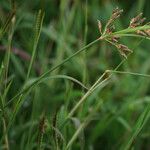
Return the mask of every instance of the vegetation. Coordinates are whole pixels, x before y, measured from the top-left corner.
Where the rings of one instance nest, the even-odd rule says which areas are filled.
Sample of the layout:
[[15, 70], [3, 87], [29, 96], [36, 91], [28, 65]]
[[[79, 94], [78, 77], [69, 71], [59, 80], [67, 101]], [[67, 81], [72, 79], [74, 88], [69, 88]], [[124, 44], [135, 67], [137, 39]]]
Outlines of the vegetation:
[[150, 147], [150, 130], [149, 126], [150, 120], [150, 70], [149, 47], [150, 33], [149, 12], [149, 0], [136, 0], [132, 2], [128, 0], [124, 2], [114, 1], [82, 0], [59, 0], [32, 1], [0, 0], [0, 105], [0, 149], [13, 150], [19, 149], [24, 150], [36, 149], [40, 150], [44, 149], [61, 150], [111, 150], [127, 150], [131, 149], [140, 150], [148, 150]]

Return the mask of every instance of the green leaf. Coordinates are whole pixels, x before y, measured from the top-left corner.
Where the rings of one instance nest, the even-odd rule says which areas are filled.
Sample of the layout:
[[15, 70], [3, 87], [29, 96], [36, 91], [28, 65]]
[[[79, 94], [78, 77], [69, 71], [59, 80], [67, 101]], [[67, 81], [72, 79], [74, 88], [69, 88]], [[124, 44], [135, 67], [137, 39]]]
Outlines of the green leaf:
[[139, 117], [134, 127], [130, 136], [126, 142], [121, 148], [121, 150], [129, 150], [133, 142], [137, 137], [143, 128], [150, 118], [150, 104], [148, 104], [148, 105], [144, 111]]

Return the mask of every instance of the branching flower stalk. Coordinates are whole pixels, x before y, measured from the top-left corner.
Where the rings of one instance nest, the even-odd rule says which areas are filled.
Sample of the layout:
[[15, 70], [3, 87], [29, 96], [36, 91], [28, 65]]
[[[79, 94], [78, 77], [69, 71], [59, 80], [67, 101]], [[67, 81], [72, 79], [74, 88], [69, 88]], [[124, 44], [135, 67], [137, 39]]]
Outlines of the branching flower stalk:
[[140, 37], [147, 38], [149, 38], [150, 36], [150, 26], [145, 24], [143, 26], [143, 22], [147, 19], [142, 17], [143, 14], [141, 13], [135, 17], [136, 18], [131, 19], [129, 26], [126, 30], [125, 28], [125, 33], [135, 33], [133, 34], [128, 34], [130, 35], [125, 34], [119, 35], [121, 34], [119, 33], [123, 31], [117, 32], [114, 32], [115, 28], [114, 22], [120, 17], [123, 11], [118, 8], [116, 8], [112, 13], [112, 14], [105, 27], [104, 32], [102, 32], [102, 24], [98, 19], [98, 25], [100, 33], [105, 41], [109, 42], [110, 43], [116, 47], [121, 55], [125, 58], [127, 58], [128, 54], [134, 52], [125, 45], [119, 42], [120, 38], [123, 36], [136, 36], [140, 35]]
[[[112, 15], [106, 25], [105, 28], [104, 32], [102, 32], [102, 24], [98, 19], [98, 25], [99, 31], [101, 35], [99, 39], [101, 40], [105, 40], [107, 41], [116, 47], [122, 56], [124, 56], [125, 59], [127, 59], [127, 56], [131, 54], [133, 51], [128, 48], [127, 46], [120, 43], [119, 42], [120, 37], [116, 36], [118, 35], [112, 35], [116, 32], [113, 32], [115, 28], [114, 23], [115, 20], [118, 19], [123, 11], [124, 10], [120, 10], [117, 8], [113, 11]], [[68, 119], [73, 116], [73, 115], [78, 108], [86, 99], [95, 89], [105, 82], [110, 78], [112, 74], [112, 73], [116, 72], [117, 72], [117, 70], [124, 61], [123, 61], [113, 70], [115, 71], [106, 70], [87, 92], [79, 101], [73, 108], [68, 115], [67, 118]], [[145, 18], [141, 18], [141, 14], [131, 20], [129, 27], [129, 29], [131, 28], [136, 29], [132, 31], [138, 34], [141, 32], [148, 33], [144, 35], [145, 37], [149, 36], [149, 30], [150, 26], [148, 26], [148, 30], [146, 25], [146, 29], [137, 30], [139, 29], [137, 27], [142, 24], [145, 20]], [[107, 74], [107, 76], [106, 78], [103, 77]], [[111, 74], [109, 74], [107, 73], [111, 73]]]
[[[104, 32], [103, 34], [102, 29], [102, 25], [100, 21], [98, 19], [98, 25], [101, 36], [100, 38], [105, 40], [107, 41], [116, 47], [122, 56], [124, 56], [125, 59], [113, 70], [106, 70], [102, 75], [93, 85], [81, 99], [77, 103], [70, 112], [67, 117], [65, 122], [66, 124], [67, 120], [73, 116], [75, 112], [86, 99], [91, 93], [110, 78], [114, 72], [115, 73], [126, 74], [140, 76], [146, 77], [150, 77], [150, 75], [148, 75], [137, 73], [128, 72], [118, 71], [117, 70], [120, 66], [127, 58], [133, 51], [128, 48], [127, 46], [122, 44], [118, 41], [120, 37], [116, 36], [113, 35], [113, 31], [115, 28], [113, 23], [120, 15], [123, 11], [116, 8], [113, 12], [112, 17], [111, 17], [106, 25]], [[131, 20], [129, 27], [134, 29], [140, 25], [145, 21], [145, 18], [141, 18], [142, 16], [141, 14]], [[66, 146], [66, 149], [69, 149], [77, 137], [80, 133], [83, 128], [85, 128], [85, 124], [83, 122], [80, 127], [74, 134], [71, 139]], [[141, 30], [135, 30], [135, 33], [140, 34], [141, 34], [142, 37], [145, 37], [150, 36], [149, 33], [149, 26], [147, 31], [147, 29]], [[133, 141], [132, 135], [131, 137], [131, 141], [127, 143], [126, 149], [129, 149], [131, 144]], [[143, 127], [141, 124], [141, 128]], [[139, 132], [135, 135], [137, 136], [137, 135]], [[107, 76], [106, 77], [106, 78], [103, 77]]]

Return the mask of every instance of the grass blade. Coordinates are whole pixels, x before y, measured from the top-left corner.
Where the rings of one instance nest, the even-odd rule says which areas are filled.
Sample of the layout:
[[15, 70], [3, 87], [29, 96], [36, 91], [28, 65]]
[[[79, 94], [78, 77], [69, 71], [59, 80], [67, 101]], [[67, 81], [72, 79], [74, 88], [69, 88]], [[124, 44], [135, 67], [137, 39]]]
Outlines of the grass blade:
[[129, 139], [121, 148], [121, 150], [129, 150], [133, 142], [137, 137], [139, 133], [140, 133], [144, 126], [148, 121], [150, 117], [150, 105], [149, 103], [147, 107], [144, 111], [139, 117], [135, 125], [135, 127], [134, 127]]
[[10, 25], [13, 18], [15, 14], [15, 11], [12, 11], [7, 18], [5, 22], [5, 23], [0, 31], [0, 41], [1, 39], [7, 30]]

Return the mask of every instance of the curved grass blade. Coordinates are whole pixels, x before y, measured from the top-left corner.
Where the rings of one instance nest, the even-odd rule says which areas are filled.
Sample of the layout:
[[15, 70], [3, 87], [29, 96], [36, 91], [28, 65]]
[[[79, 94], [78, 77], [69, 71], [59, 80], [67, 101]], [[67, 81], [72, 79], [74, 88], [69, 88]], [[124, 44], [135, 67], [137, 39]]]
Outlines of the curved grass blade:
[[[76, 83], [85, 89], [88, 90], [88, 89], [83, 83], [76, 79], [70, 76], [64, 75], [54, 75], [56, 76], [52, 76], [44, 78], [39, 82], [37, 83], [39, 84], [45, 81], [52, 79], [66, 79], [72, 81]], [[30, 80], [25, 84], [25, 87], [29, 89], [31, 87], [29, 86], [33, 86], [32, 85], [36, 79], [37, 78]]]
[[20, 92], [9, 101], [5, 106], [6, 107], [15, 99], [21, 95], [27, 92], [32, 88], [33, 88], [33, 84], [35, 86], [47, 80], [54, 79], [67, 79], [72, 81], [78, 84], [85, 89], [88, 90], [88, 88], [82, 83], [76, 79], [72, 77], [64, 75], [56, 75], [54, 76], [53, 76], [42, 78], [42, 80], [41, 80], [35, 84], [34, 84], [37, 79], [33, 79], [31, 82], [31, 80], [27, 82], [26, 83], [23, 90]]

